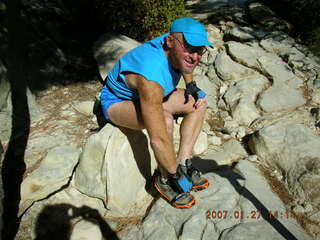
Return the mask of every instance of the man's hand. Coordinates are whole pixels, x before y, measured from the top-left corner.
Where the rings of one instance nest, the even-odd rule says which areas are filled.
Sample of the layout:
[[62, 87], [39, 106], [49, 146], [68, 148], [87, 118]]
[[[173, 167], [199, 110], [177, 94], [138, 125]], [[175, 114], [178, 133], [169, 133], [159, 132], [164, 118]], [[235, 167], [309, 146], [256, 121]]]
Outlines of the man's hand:
[[197, 100], [205, 98], [206, 94], [199, 88], [197, 86], [195, 82], [193, 81], [186, 84], [185, 97], [185, 102], [186, 104], [189, 100], [189, 95], [192, 95], [194, 98], [196, 102], [196, 105], [198, 105], [201, 103]]

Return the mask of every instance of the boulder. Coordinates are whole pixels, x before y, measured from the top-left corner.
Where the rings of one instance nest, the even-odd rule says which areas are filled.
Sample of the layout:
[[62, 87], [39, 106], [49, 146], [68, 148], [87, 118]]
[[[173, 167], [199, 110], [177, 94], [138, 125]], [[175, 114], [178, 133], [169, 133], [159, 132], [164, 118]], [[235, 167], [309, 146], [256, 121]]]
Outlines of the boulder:
[[206, 98], [208, 103], [208, 107], [212, 109], [216, 109], [217, 101], [217, 97], [218, 87], [210, 81], [208, 77], [204, 76], [200, 76], [198, 75], [194, 77], [194, 80], [197, 82], [197, 86], [201, 89], [207, 94]]
[[256, 100], [261, 92], [269, 86], [269, 81], [262, 75], [258, 75], [253, 77], [244, 78], [236, 82], [229, 87], [227, 91], [224, 95], [225, 102], [229, 107], [232, 113], [233, 119], [237, 121], [241, 125], [249, 126], [254, 120], [260, 117], [260, 113], [255, 104]]
[[277, 33], [276, 32], [275, 36], [271, 36], [264, 39], [259, 42], [259, 44], [262, 48], [268, 52], [276, 54], [281, 56], [285, 55], [289, 52], [292, 51], [292, 48], [295, 43], [294, 39], [293, 39], [288, 36], [282, 34], [284, 33], [279, 33], [281, 32]]
[[233, 61], [226, 53], [227, 52], [221, 51], [217, 56], [214, 63], [215, 65], [217, 75], [224, 81], [238, 80], [239, 79], [244, 77], [248, 77], [257, 74], [255, 71], [240, 64]]
[[248, 27], [243, 27], [235, 26], [237, 27], [233, 27], [228, 33], [232, 39], [235, 39], [241, 42], [246, 41], [254, 40], [255, 38], [255, 36], [253, 34], [254, 30]]
[[247, 157], [248, 155], [243, 147], [237, 140], [233, 139], [231, 139], [223, 144], [221, 150], [217, 151], [211, 151], [213, 150], [208, 151], [204, 158], [207, 159], [213, 159], [217, 165], [230, 165], [234, 162], [238, 162], [238, 161]]
[[259, 62], [258, 59], [263, 56], [276, 57], [276, 55], [274, 54], [268, 53], [258, 46], [253, 47], [245, 44], [233, 41], [230, 41], [226, 43], [226, 48], [229, 55], [235, 60], [243, 65], [247, 67], [256, 69], [260, 70], [261, 67]]
[[296, 108], [305, 104], [306, 100], [303, 94], [302, 88], [303, 86], [303, 82], [299, 77], [295, 76], [290, 67], [279, 58], [272, 58], [264, 56], [258, 59], [258, 60], [265, 75], [272, 79], [273, 83], [271, 87], [261, 94], [260, 98], [257, 102], [258, 106], [265, 112], [272, 112], [284, 110], [288, 110]]
[[[188, 209], [175, 209], [162, 199], [159, 199], [153, 206], [148, 215], [144, 220], [141, 227], [141, 233], [136, 235], [136, 239], [201, 239], [205, 240], [232, 239], [244, 239], [255, 240], [259, 234], [264, 233], [260, 238], [265, 239], [283, 239], [284, 234], [291, 239], [300, 239], [309, 240], [313, 239], [306, 234], [291, 215], [286, 216], [286, 208], [278, 197], [273, 193], [265, 179], [261, 175], [259, 169], [252, 163], [246, 160], [242, 160], [234, 169], [230, 168], [219, 169], [209, 173], [207, 168], [205, 176], [209, 179], [210, 184], [208, 189], [200, 192], [192, 193], [197, 200], [197, 204], [193, 207]], [[276, 220], [271, 214], [278, 210], [279, 216]], [[209, 159], [205, 161], [213, 161]]]
[[257, 37], [259, 40], [267, 35], [267, 32], [259, 29], [257, 29], [250, 27], [244, 26], [246, 27], [236, 26], [235, 26], [228, 32], [229, 38], [233, 39], [238, 42], [255, 41]]
[[102, 79], [105, 79], [108, 73], [119, 59], [123, 55], [130, 50], [140, 45], [140, 43], [126, 36], [112, 33], [106, 33], [100, 37], [100, 38], [95, 44], [93, 48], [95, 58], [97, 62], [99, 71]]
[[104, 201], [106, 208], [110, 210], [109, 215], [118, 217], [129, 216], [136, 216], [143, 215], [152, 200], [152, 196], [148, 192], [148, 186], [146, 186], [147, 181], [150, 182], [152, 173], [156, 167], [156, 161], [152, 152], [146, 132], [138, 131], [122, 132], [108, 123], [100, 132], [92, 135], [88, 140], [81, 156], [80, 162], [75, 173], [74, 184], [77, 189], [88, 196], [98, 198]]
[[314, 133], [311, 129], [301, 124], [279, 121], [279, 122], [259, 130], [250, 137], [249, 144], [251, 151], [257, 155], [261, 161], [275, 168], [279, 168], [286, 180], [286, 182], [291, 193], [302, 201], [307, 201], [312, 203], [316, 206], [319, 206], [320, 202], [320, 195], [318, 190], [314, 187], [320, 177], [319, 169], [320, 163], [320, 151], [319, 147], [320, 141], [320, 137]]
[[19, 216], [36, 201], [40, 200], [45, 198], [51, 194], [59, 190], [64, 186], [68, 184], [72, 175], [74, 168], [78, 162], [80, 153], [80, 151], [74, 148], [70, 147], [57, 147], [48, 152], [48, 153], [44, 160], [41, 162], [40, 166], [28, 175], [23, 181], [21, 185], [21, 198], [19, 208]]
[[91, 198], [81, 193], [71, 186], [68, 186], [62, 190], [50, 195], [48, 198], [36, 202], [22, 215], [20, 227], [23, 229], [28, 229], [27, 233], [20, 230], [16, 237], [18, 239], [26, 239], [28, 235], [29, 239], [52, 239], [52, 233], [55, 239], [63, 239], [67, 235], [69, 239], [72, 231], [73, 225], [81, 220], [88, 221], [98, 224], [96, 221], [103, 222], [102, 217], [104, 217], [107, 211], [104, 206], [103, 202], [99, 199], [95, 198]]

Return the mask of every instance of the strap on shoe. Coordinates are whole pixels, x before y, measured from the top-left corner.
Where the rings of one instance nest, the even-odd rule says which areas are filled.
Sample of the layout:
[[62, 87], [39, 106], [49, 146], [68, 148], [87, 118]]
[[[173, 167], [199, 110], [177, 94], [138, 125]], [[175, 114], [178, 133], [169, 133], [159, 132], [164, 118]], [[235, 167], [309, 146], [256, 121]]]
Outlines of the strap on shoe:
[[185, 196], [184, 195], [187, 193], [179, 193], [181, 194], [177, 194], [170, 202], [171, 204], [176, 202], [177, 201], [181, 198]]
[[179, 193], [188, 192], [192, 189], [193, 184], [189, 177], [185, 176], [185, 175], [182, 170], [180, 165], [179, 164], [177, 170], [175, 174], [168, 174], [168, 182], [175, 191]]
[[199, 176], [201, 175], [201, 174], [200, 170], [199, 170], [192, 165], [191, 160], [187, 160], [186, 162], [187, 174], [190, 177], [194, 176], [194, 174], [195, 174]]

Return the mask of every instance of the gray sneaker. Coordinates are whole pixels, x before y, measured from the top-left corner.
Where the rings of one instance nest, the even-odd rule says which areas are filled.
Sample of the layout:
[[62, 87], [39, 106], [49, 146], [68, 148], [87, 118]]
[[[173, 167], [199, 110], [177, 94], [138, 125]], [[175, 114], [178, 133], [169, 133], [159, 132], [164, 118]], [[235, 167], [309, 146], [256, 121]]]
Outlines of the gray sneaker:
[[192, 165], [192, 163], [191, 159], [187, 159], [185, 164], [187, 165], [185, 166], [180, 164], [180, 166], [185, 175], [192, 181], [193, 185], [192, 190], [196, 191], [200, 191], [205, 189], [208, 188], [209, 184], [209, 183], [208, 179], [202, 177], [200, 171]]
[[173, 189], [168, 182], [165, 183], [161, 181], [161, 177], [159, 173], [155, 173], [153, 177], [153, 184], [154, 186], [164, 199], [168, 201], [171, 205], [177, 208], [189, 208], [193, 206], [196, 202], [194, 197], [189, 193], [191, 192], [178, 192], [174, 190]]

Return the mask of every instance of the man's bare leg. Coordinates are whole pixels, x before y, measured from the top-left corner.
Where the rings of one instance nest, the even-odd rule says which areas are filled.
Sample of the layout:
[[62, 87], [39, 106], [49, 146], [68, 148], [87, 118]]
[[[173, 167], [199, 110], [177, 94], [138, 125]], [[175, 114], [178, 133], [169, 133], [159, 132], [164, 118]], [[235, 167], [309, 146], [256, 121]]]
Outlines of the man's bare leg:
[[[124, 132], [126, 127], [130, 133], [130, 130], [140, 130], [145, 128], [141, 115], [140, 105], [131, 101], [124, 101], [122, 102], [116, 103], [111, 106], [108, 111], [108, 114], [112, 122], [120, 127]], [[164, 110], [164, 117], [166, 122], [167, 130], [168, 135], [173, 143], [173, 118], [172, 114]], [[163, 177], [167, 177], [167, 173], [164, 169], [162, 165], [158, 162], [158, 166], [161, 173]]]
[[123, 127], [135, 130], [140, 130], [144, 128], [143, 119], [142, 121], [140, 106], [137, 104], [131, 101], [125, 101], [117, 103], [116, 103], [111, 106], [108, 110], [108, 114], [112, 122], [117, 125]]
[[[177, 156], [177, 161], [185, 160], [191, 156], [192, 150], [202, 127], [204, 116], [207, 105], [205, 101], [197, 108], [194, 107], [195, 102], [193, 98], [189, 96], [189, 101], [185, 104], [184, 89], [176, 89], [178, 90], [173, 92], [167, 101], [163, 104], [165, 119], [167, 126], [167, 131], [169, 136], [173, 141], [173, 114], [183, 114], [185, 115], [180, 127], [180, 139], [179, 150]], [[140, 130], [144, 128], [144, 125], [141, 116], [140, 106], [131, 101], [124, 101], [122, 102], [116, 103], [111, 106], [108, 111], [111, 121], [117, 125], [131, 129]], [[159, 168], [164, 177], [167, 174], [159, 163]]]
[[184, 91], [185, 90], [179, 89], [175, 92], [174, 92], [167, 102], [164, 104], [164, 108], [173, 114], [181, 113], [185, 115], [180, 126], [180, 141], [179, 148], [177, 156], [177, 162], [183, 161], [191, 157], [193, 148], [195, 144], [200, 132], [202, 127], [207, 106], [207, 102], [203, 99], [201, 104], [196, 109], [194, 106], [195, 102], [191, 95], [187, 104], [184, 104], [185, 100]]
[[[188, 108], [182, 109], [182, 113], [184, 113], [184, 117], [180, 126], [180, 143], [177, 158], [176, 157], [177, 163], [182, 164], [181, 169], [187, 177], [188, 176], [191, 180], [193, 185], [192, 188], [193, 190], [198, 191], [208, 188], [209, 184], [209, 180], [201, 176], [201, 172], [192, 166], [192, 162], [186, 162], [186, 160], [191, 158], [192, 154], [192, 151], [200, 132], [203, 124], [205, 114], [207, 107], [207, 103], [205, 99], [201, 99], [196, 102], [193, 97], [189, 96], [189, 101], [192, 105], [191, 110], [187, 104], [182, 105]], [[182, 97], [179, 90], [177, 95], [176, 93], [171, 101], [180, 102], [179, 106], [181, 107], [181, 98], [184, 100], [184, 92]]]
[[190, 158], [192, 154], [192, 151], [201, 130], [203, 123], [207, 105], [205, 102], [201, 107], [195, 110], [194, 112], [188, 113], [185, 115], [180, 126], [180, 140], [179, 149], [177, 157], [178, 162], [179, 161], [183, 161]]

